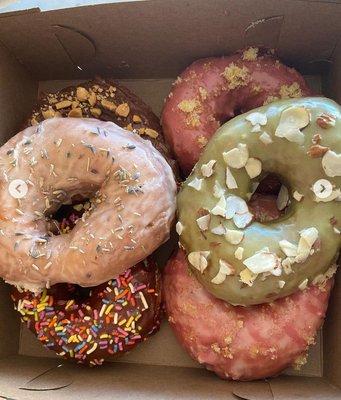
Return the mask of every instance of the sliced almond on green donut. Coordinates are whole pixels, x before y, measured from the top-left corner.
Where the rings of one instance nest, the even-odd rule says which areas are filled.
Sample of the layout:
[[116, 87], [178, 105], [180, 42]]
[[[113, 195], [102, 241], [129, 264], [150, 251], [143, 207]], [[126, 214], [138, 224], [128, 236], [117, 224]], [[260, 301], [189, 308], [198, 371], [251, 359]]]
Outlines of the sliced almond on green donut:
[[252, 256], [244, 260], [243, 263], [249, 270], [255, 274], [263, 273], [265, 272], [269, 272], [277, 276], [278, 276], [278, 272], [281, 272], [281, 259], [275, 254], [270, 252], [268, 248], [266, 247], [261, 250], [257, 252]]
[[205, 231], [208, 230], [211, 216], [209, 215], [211, 214], [208, 214], [201, 217], [196, 220], [198, 226], [201, 231]]
[[275, 136], [282, 138], [286, 138], [288, 141], [293, 142], [300, 144], [304, 143], [305, 135], [300, 131], [310, 123], [310, 113], [306, 108], [302, 107], [297, 107], [293, 106], [286, 109], [282, 111], [280, 118], [279, 124], [276, 129]]
[[204, 177], [208, 177], [212, 176], [214, 169], [214, 165], [216, 164], [216, 160], [211, 160], [207, 163], [202, 165], [201, 168], [201, 172]]
[[211, 233], [215, 234], [216, 235], [224, 235], [226, 232], [226, 228], [221, 224], [219, 224], [219, 225], [211, 229]]
[[195, 251], [197, 252], [192, 252], [188, 254], [188, 260], [191, 265], [195, 268], [202, 273], [204, 272], [208, 265], [207, 257], [210, 255], [210, 251]]
[[230, 243], [236, 245], [238, 244], [243, 240], [244, 236], [244, 232], [237, 230], [227, 229], [225, 233], [225, 239]]
[[305, 279], [299, 284], [298, 288], [303, 291], [305, 289], [306, 289], [308, 283], [308, 279], [307, 278]]
[[179, 220], [176, 224], [176, 231], [179, 236], [182, 234], [184, 227], [183, 225]]
[[249, 152], [246, 144], [240, 143], [239, 142], [238, 146], [227, 152], [223, 152], [223, 157], [227, 165], [232, 168], [238, 169], [243, 168], [246, 164], [249, 157]]
[[220, 200], [218, 202], [215, 207], [211, 210], [211, 214], [215, 215], [219, 215], [220, 216], [225, 217], [226, 209], [226, 200], [224, 196], [221, 196]]
[[251, 130], [252, 133], [256, 133], [261, 132], [261, 127], [258, 123], [257, 125], [253, 126]]
[[226, 167], [226, 185], [228, 189], [237, 189], [238, 187], [237, 183], [229, 167]]
[[296, 201], [300, 202], [304, 196], [305, 195], [303, 195], [297, 191], [294, 191], [293, 196], [293, 197]]
[[249, 211], [247, 204], [243, 199], [237, 196], [233, 195], [230, 196], [226, 198], [226, 211], [225, 218], [228, 219], [232, 219], [236, 213], [240, 213], [241, 214], [245, 213]]
[[233, 268], [230, 264], [225, 261], [220, 259], [219, 262], [219, 270], [217, 274], [211, 281], [212, 283], [216, 284], [220, 284], [224, 282], [226, 278], [226, 276], [232, 275], [234, 273], [234, 269]]
[[245, 228], [247, 226], [252, 222], [253, 216], [254, 215], [249, 212], [246, 212], [242, 213], [236, 213], [233, 217], [233, 221], [236, 226], [237, 227], [241, 229]]
[[284, 185], [282, 185], [278, 194], [278, 196], [276, 200], [276, 205], [279, 211], [283, 210], [288, 204], [289, 200], [289, 193], [287, 187]]
[[259, 138], [262, 142], [263, 144], [267, 145], [273, 143], [273, 141], [271, 137], [267, 132], [263, 132], [259, 137]]
[[316, 285], [323, 284], [335, 274], [337, 270], [338, 266], [337, 264], [333, 264], [324, 274], [320, 274], [316, 276], [312, 282], [313, 285]]
[[198, 191], [200, 191], [202, 186], [203, 179], [199, 179], [195, 177], [192, 181], [188, 183], [188, 187], [189, 186], [193, 188]]
[[246, 120], [250, 122], [252, 126], [256, 126], [258, 125], [265, 126], [267, 123], [267, 115], [263, 113], [257, 112], [252, 112], [245, 117]]
[[293, 271], [291, 266], [295, 262], [293, 257], [286, 257], [286, 258], [282, 260], [281, 264], [284, 272], [286, 275], [291, 274]]
[[308, 257], [309, 257], [311, 250], [319, 235], [318, 231], [315, 227], [311, 227], [305, 229], [300, 232], [300, 239], [298, 245], [297, 255], [295, 258], [295, 262], [300, 263], [301, 263], [305, 262]]
[[296, 257], [298, 252], [298, 246], [286, 240], [282, 240], [278, 242], [281, 249], [287, 257]]
[[250, 178], [252, 179], [256, 177], [261, 174], [262, 169], [262, 165], [261, 161], [255, 158], [250, 157], [247, 161], [246, 165], [245, 166], [246, 171]]
[[238, 247], [234, 253], [235, 258], [239, 260], [242, 260], [244, 251], [244, 248], [242, 247]]
[[251, 287], [253, 284], [258, 275], [254, 273], [247, 268], [246, 268], [240, 272], [240, 281], [246, 284]]
[[324, 155], [322, 159], [322, 166], [327, 176], [332, 177], [341, 176], [341, 153], [338, 153], [338, 154], [331, 150], [328, 150]]
[[215, 181], [215, 183], [213, 189], [213, 196], [220, 199], [224, 194], [225, 193], [225, 189], [220, 185], [219, 181]]

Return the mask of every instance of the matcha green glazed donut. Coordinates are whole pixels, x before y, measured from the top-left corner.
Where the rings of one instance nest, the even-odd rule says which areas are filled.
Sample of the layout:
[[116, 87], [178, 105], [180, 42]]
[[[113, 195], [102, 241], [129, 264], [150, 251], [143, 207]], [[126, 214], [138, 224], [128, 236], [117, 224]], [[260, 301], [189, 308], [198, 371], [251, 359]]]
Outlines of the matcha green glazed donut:
[[[202, 156], [183, 186], [178, 196], [178, 216], [177, 231], [180, 236], [180, 244], [186, 251], [189, 263], [201, 283], [215, 296], [235, 305], [250, 305], [268, 302], [289, 295], [297, 290], [302, 290], [311, 283], [317, 283], [333, 272], [341, 241], [341, 107], [330, 99], [318, 97], [279, 101], [236, 117], [221, 127], [208, 144]], [[277, 201], [278, 209], [285, 209], [283, 216], [275, 221], [264, 223], [255, 221], [247, 203], [257, 183], [270, 172], [278, 175], [283, 183]]]

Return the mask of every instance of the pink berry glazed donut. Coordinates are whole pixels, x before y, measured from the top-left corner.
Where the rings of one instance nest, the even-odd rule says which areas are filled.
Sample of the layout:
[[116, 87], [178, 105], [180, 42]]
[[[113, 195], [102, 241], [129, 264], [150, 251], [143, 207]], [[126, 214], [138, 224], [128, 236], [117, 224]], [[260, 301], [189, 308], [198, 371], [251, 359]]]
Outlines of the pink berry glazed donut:
[[314, 343], [315, 334], [322, 324], [327, 307], [332, 281], [331, 277], [337, 268], [332, 267], [326, 275], [317, 277], [314, 284], [304, 290], [270, 303], [250, 307], [233, 306], [211, 295], [191, 274], [183, 251], [179, 250], [167, 264], [164, 275], [163, 287], [168, 319], [180, 343], [193, 358], [223, 379], [242, 380], [251, 380], [265, 378], [278, 374], [285, 368], [293, 365], [297, 367], [305, 363], [308, 346]]
[[188, 175], [194, 165], [198, 160], [203, 149], [211, 137], [221, 125], [235, 116], [279, 99], [302, 97], [311, 95], [311, 91], [300, 74], [295, 70], [284, 65], [269, 52], [252, 47], [231, 56], [206, 58], [198, 60], [185, 69], [176, 80], [170, 93], [166, 100], [162, 114], [162, 124], [165, 137], [177, 158], [183, 173]]
[[[12, 138], [0, 148], [0, 276], [9, 283], [35, 292], [58, 283], [71, 283], [86, 287], [97, 286], [122, 273], [144, 259], [168, 239], [176, 208], [176, 184], [172, 170], [166, 161], [150, 142], [112, 123], [94, 119], [72, 118], [51, 118], [38, 125], [27, 128]], [[75, 198], [90, 200], [91, 206], [82, 216], [75, 227], [66, 235], [54, 235], [49, 228], [49, 215], [57, 213], [63, 205], [72, 203]], [[26, 190], [17, 195], [18, 186]]]

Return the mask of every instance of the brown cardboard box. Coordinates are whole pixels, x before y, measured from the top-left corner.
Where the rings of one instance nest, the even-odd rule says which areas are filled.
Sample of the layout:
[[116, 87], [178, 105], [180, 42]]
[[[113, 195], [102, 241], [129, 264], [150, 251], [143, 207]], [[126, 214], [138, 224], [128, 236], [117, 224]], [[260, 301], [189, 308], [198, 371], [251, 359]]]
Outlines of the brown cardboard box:
[[[118, 78], [137, 93], [159, 113], [172, 81], [181, 70], [192, 61], [203, 56], [228, 54], [247, 45], [263, 45], [277, 48], [279, 54], [287, 63], [300, 69], [315, 89], [341, 102], [341, 5], [338, 0], [186, 0], [157, 0], [108, 4], [42, 12], [38, 9], [25, 10], [0, 14], [0, 131], [1, 143], [18, 131], [24, 118], [29, 112], [40, 90], [55, 89], [96, 74]], [[0, 285], [0, 398], [9, 399], [80, 399], [100, 398], [151, 399], [245, 399], [249, 400], [294, 399], [341, 399], [341, 366], [338, 361], [341, 357], [341, 345], [337, 335], [341, 332], [341, 291], [339, 279], [334, 288], [327, 319], [316, 346], [312, 348], [308, 364], [298, 373], [292, 370], [277, 378], [249, 383], [223, 382], [196, 364], [181, 350], [166, 322], [157, 335], [134, 351], [116, 362], [97, 369], [87, 369], [54, 358], [52, 353], [45, 351], [25, 327], [21, 326], [9, 300], [7, 284]], [[166, 259], [171, 249], [170, 244], [162, 249], [161, 258]]]

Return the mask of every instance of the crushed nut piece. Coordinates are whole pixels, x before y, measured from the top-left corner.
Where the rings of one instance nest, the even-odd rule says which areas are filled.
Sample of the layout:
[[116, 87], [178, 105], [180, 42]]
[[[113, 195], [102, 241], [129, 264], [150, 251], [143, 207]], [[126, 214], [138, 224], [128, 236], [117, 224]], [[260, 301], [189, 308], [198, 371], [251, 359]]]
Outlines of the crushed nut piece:
[[55, 106], [57, 110], [70, 107], [72, 105], [72, 101], [67, 100], [63, 100], [65, 101], [58, 102]]
[[159, 135], [158, 132], [150, 128], [145, 128], [144, 133], [146, 135], [154, 139], [156, 139], [158, 136]]
[[327, 129], [331, 127], [335, 126], [336, 121], [336, 117], [333, 115], [325, 113], [324, 113], [317, 117], [316, 121], [317, 125], [323, 129]]
[[97, 101], [97, 98], [95, 93], [93, 92], [91, 92], [89, 96], [88, 101], [92, 108], [93, 107], [94, 107]]
[[118, 105], [116, 109], [115, 108], [115, 113], [119, 116], [126, 118], [129, 114], [130, 112], [130, 108], [128, 104], [129, 103], [123, 103], [119, 105]]
[[98, 108], [90, 108], [90, 111], [92, 115], [96, 118], [99, 118], [101, 116], [102, 112], [102, 110]]
[[216, 163], [216, 160], [211, 160], [207, 163], [202, 165], [201, 168], [201, 172], [204, 177], [209, 177], [213, 174], [213, 170]]
[[316, 144], [317, 145], [312, 145], [307, 152], [308, 155], [313, 158], [318, 158], [323, 156], [329, 149], [328, 147], [323, 146]]
[[42, 111], [43, 118], [46, 119], [54, 118], [56, 113], [53, 109], [49, 108], [48, 110]]
[[317, 134], [315, 134], [312, 138], [312, 143], [314, 144], [318, 144], [320, 143], [322, 139], [321, 135]]
[[75, 108], [69, 111], [71, 112], [68, 113], [68, 117], [75, 118], [82, 118], [83, 114], [82, 116], [82, 109], [80, 108]]
[[86, 101], [89, 97], [89, 92], [83, 87], [77, 87], [76, 92], [76, 96], [78, 100], [82, 102]]
[[142, 123], [142, 120], [140, 116], [135, 114], [133, 116], [133, 122], [136, 123]]

